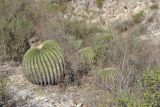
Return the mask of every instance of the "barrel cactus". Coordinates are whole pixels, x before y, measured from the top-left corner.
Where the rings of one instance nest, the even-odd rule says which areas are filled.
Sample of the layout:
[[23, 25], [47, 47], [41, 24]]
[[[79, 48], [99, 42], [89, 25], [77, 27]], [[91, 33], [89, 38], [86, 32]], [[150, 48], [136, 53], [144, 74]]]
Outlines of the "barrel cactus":
[[101, 70], [97, 72], [97, 76], [98, 76], [102, 83], [106, 83], [110, 81], [113, 81], [116, 75], [116, 70], [113, 68], [104, 68], [106, 69], [101, 69]]
[[91, 69], [92, 65], [94, 62], [94, 53], [91, 47], [85, 47], [85, 48], [78, 50], [77, 54], [78, 58], [78, 66], [79, 64], [78, 69], [78, 73], [80, 73], [80, 75], [84, 75], [88, 74], [88, 73]]
[[94, 60], [95, 55], [91, 47], [85, 47], [85, 48], [78, 50], [77, 54], [79, 58], [80, 61], [85, 61], [90, 64], [91, 64], [95, 61]]
[[45, 85], [52, 84], [56, 84], [62, 80], [65, 74], [65, 70], [66, 66], [65, 65], [66, 59], [64, 54], [62, 50], [59, 46], [57, 42], [53, 40], [48, 40], [39, 45], [34, 47], [32, 47], [28, 50], [24, 56], [23, 61], [23, 71], [24, 75], [28, 81], [34, 84]]

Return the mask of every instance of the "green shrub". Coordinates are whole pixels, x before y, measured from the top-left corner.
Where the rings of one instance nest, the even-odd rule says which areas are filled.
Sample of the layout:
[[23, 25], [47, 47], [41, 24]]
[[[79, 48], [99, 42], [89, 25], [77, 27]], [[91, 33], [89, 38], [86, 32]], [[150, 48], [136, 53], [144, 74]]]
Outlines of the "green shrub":
[[143, 100], [139, 98], [141, 97], [140, 96], [136, 96], [135, 92], [134, 94], [132, 93], [128, 93], [128, 92], [124, 90], [120, 90], [120, 88], [117, 93], [115, 94], [117, 94], [113, 101], [115, 105], [115, 107], [146, 107], [144, 104]]
[[0, 73], [0, 106], [1, 106], [5, 105], [10, 98], [10, 97], [7, 91], [6, 86], [7, 78], [6, 74]]
[[102, 8], [104, 0], [96, 0], [96, 3], [98, 8]]
[[95, 60], [98, 62], [102, 61], [102, 63], [104, 59], [105, 61], [107, 56], [106, 53], [107, 55], [107, 50], [109, 46], [109, 44], [112, 39], [112, 35], [109, 33], [104, 33], [106, 32], [102, 33], [97, 33], [93, 38], [92, 47], [94, 51], [95, 55]]
[[160, 105], [160, 69], [154, 69], [152, 70], [148, 70], [144, 72], [142, 78], [141, 78], [143, 89], [143, 96], [147, 107], [159, 107]]
[[63, 20], [64, 24], [64, 32], [69, 35], [75, 35], [77, 39], [82, 39], [87, 40], [87, 38], [88, 38], [94, 34], [98, 31], [99, 31], [99, 30], [96, 25], [92, 24], [91, 25], [87, 24], [85, 20], [75, 20], [65, 19]]
[[62, 50], [59, 46], [58, 43], [52, 40], [48, 40], [36, 47], [33, 47], [27, 51], [24, 57], [23, 62], [23, 72], [28, 81], [29, 81], [35, 84], [43, 85], [52, 84], [56, 84], [60, 82], [64, 76], [65, 74], [66, 66], [65, 68], [66, 61], [65, 56]]
[[59, 1], [61, 2], [53, 3], [48, 3], [48, 10], [51, 12], [58, 12], [65, 13], [68, 8], [69, 4], [65, 1]]
[[135, 23], [139, 23], [143, 20], [144, 16], [144, 11], [140, 11], [131, 15]]

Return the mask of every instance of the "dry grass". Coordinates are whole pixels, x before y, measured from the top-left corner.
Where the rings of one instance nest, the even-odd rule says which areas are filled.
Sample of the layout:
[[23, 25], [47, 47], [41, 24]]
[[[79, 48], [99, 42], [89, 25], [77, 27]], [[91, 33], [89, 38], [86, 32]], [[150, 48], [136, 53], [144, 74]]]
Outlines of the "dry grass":
[[6, 104], [7, 104], [8, 100], [10, 100], [11, 96], [9, 94], [7, 90], [6, 84], [7, 80], [7, 76], [6, 73], [0, 72], [0, 106], [2, 106]]

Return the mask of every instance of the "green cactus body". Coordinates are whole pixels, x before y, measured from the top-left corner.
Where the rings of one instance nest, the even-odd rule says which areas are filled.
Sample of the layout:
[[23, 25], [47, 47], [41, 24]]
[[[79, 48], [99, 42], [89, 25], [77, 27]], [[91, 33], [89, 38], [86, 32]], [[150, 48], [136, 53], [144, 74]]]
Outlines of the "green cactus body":
[[99, 77], [103, 83], [105, 83], [109, 81], [113, 81], [116, 75], [116, 72], [114, 68], [105, 68], [107, 69], [102, 69], [98, 72], [97, 72]]
[[91, 47], [85, 47], [87, 48], [80, 49], [77, 53], [79, 57], [80, 60], [86, 61], [91, 64], [94, 62], [94, 56], [95, 56], [93, 51]]
[[64, 54], [62, 50], [59, 46], [58, 43], [52, 40], [47, 40], [49, 41], [46, 41], [37, 47], [33, 47], [28, 50], [25, 55], [23, 59], [23, 71], [24, 75], [27, 79], [29, 81], [34, 84], [44, 85], [51, 84], [56, 84], [61, 81], [65, 74], [65, 63], [66, 59]]

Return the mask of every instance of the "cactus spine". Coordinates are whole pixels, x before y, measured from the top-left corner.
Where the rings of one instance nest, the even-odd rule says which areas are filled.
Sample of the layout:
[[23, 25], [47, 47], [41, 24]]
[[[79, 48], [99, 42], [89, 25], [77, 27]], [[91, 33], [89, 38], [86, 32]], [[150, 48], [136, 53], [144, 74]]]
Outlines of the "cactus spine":
[[27, 79], [29, 81], [34, 84], [44, 85], [51, 84], [56, 84], [61, 81], [65, 74], [65, 56], [62, 50], [59, 46], [58, 43], [52, 40], [47, 40], [49, 41], [46, 41], [37, 47], [33, 47], [28, 50], [24, 56], [23, 61], [23, 71], [24, 75]]

